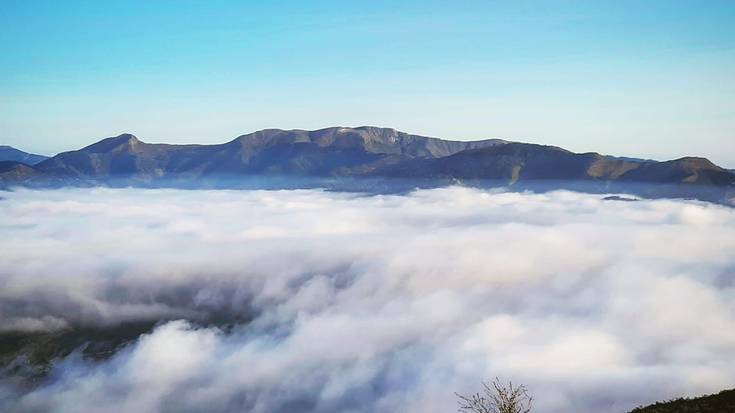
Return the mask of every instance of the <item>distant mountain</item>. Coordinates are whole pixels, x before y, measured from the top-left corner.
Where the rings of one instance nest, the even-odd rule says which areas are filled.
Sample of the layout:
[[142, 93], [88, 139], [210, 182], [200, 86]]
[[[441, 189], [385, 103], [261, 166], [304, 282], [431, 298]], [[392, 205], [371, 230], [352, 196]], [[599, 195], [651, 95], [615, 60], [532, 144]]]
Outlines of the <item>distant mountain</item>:
[[65, 185], [77, 185], [81, 183], [77, 181], [65, 179], [62, 177], [49, 174], [43, 172], [30, 165], [21, 162], [11, 161], [0, 161], [0, 189], [18, 185], [33, 187], [53, 187]]
[[28, 179], [35, 175], [39, 175], [39, 171], [28, 165], [21, 162], [13, 161], [0, 161], [0, 178], [6, 178], [10, 182], [16, 181], [20, 182]]
[[32, 166], [21, 164], [5, 164], [0, 171], [0, 186], [25, 185], [35, 186], [112, 184], [117, 185], [190, 186], [233, 185], [253, 177], [286, 177], [290, 180], [312, 178], [369, 178], [370, 182], [385, 182], [388, 177], [410, 182], [418, 180], [423, 182], [492, 181], [498, 184], [522, 187], [537, 184], [548, 188], [551, 182], [576, 182], [587, 188], [605, 189], [626, 184], [645, 185], [648, 196], [687, 196], [718, 201], [731, 198], [735, 187], [735, 175], [703, 158], [688, 157], [664, 162], [601, 155], [597, 153], [574, 153], [559, 147], [512, 142], [496, 139], [473, 141], [454, 141], [409, 134], [386, 128], [368, 127], [349, 128], [333, 127], [314, 131], [269, 129], [241, 136], [227, 143], [212, 145], [177, 145], [144, 143], [130, 133], [108, 138], [78, 150], [62, 153]]
[[680, 183], [722, 185], [727, 186], [735, 184], [735, 175], [703, 158], [688, 157], [664, 162], [629, 160], [601, 155], [597, 153], [574, 153], [558, 147], [520, 143], [508, 143], [503, 145], [463, 151], [437, 159], [417, 159], [380, 168], [375, 172], [386, 176], [506, 180], [512, 183], [522, 180], [585, 180], [651, 183]]
[[142, 142], [132, 135], [126, 134], [106, 139], [76, 151], [62, 153], [37, 165], [39, 170], [48, 173], [95, 179], [114, 177], [125, 177], [147, 181], [157, 178], [192, 178], [206, 175], [229, 174], [271, 174], [329, 176], [336, 175], [346, 168], [362, 168], [366, 171], [371, 170], [382, 164], [417, 158], [437, 158], [447, 156], [464, 150], [498, 145], [506, 142], [498, 139], [471, 142], [451, 141], [408, 134], [391, 129], [370, 127], [350, 128], [335, 127], [313, 131], [268, 129], [239, 137], [225, 144], [213, 145], [180, 145], [150, 144]]
[[34, 165], [48, 158], [46, 156], [28, 153], [9, 146], [4, 145], [0, 145], [0, 161], [11, 161], [20, 162], [29, 165]]
[[682, 398], [666, 402], [659, 402], [649, 406], [634, 409], [629, 413], [716, 413], [735, 412], [735, 389], [730, 390], [726, 390], [716, 394], [690, 399]]

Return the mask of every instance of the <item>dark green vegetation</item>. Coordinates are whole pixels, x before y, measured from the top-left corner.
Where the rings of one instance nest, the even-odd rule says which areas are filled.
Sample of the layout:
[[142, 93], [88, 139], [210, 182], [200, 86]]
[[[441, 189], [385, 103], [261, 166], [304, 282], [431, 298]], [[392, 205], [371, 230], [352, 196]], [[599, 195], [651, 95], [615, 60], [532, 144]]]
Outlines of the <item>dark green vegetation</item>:
[[659, 402], [646, 407], [640, 407], [633, 410], [629, 413], [730, 413], [735, 412], [735, 389], [723, 391], [717, 394], [710, 395], [691, 399], [686, 398], [682, 398], [665, 402]]
[[77, 351], [82, 358], [90, 360], [102, 360], [110, 357], [127, 344], [135, 340], [142, 334], [150, 332], [155, 325], [152, 321], [125, 323], [107, 327], [78, 327], [55, 332], [33, 333], [10, 332], [0, 334], [0, 378], [14, 381], [19, 386], [33, 386], [45, 378], [51, 369], [54, 363], [68, 356], [73, 352]]
[[[22, 388], [31, 388], [42, 383], [48, 376], [55, 364], [73, 354], [87, 361], [101, 361], [113, 356], [129, 344], [139, 339], [141, 335], [149, 333], [158, 325], [169, 320], [157, 320], [133, 321], [101, 326], [95, 325], [77, 326], [51, 332], [28, 332], [12, 331], [0, 333], [0, 381], [6, 381]], [[193, 326], [214, 327], [223, 332], [229, 333], [238, 326], [247, 322], [248, 318], [239, 318], [225, 317], [214, 314], [197, 321], [189, 320]]]

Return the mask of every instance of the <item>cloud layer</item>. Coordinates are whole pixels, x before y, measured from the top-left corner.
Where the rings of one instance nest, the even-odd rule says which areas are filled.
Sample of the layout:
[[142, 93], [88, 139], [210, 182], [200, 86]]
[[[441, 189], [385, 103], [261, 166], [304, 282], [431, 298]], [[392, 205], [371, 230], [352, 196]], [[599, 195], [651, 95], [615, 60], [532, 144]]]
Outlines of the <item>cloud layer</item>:
[[[122, 321], [168, 320], [105, 363], [90, 363], [71, 357], [57, 365], [53, 381], [24, 396], [10, 397], [6, 409], [21, 411], [107, 412], [448, 412], [457, 410], [453, 391], [469, 393], [478, 389], [480, 380], [497, 377], [525, 383], [535, 396], [537, 412], [624, 412], [636, 405], [676, 396], [715, 391], [735, 386], [735, 212], [731, 209], [693, 201], [604, 202], [600, 196], [561, 191], [544, 194], [501, 193], [456, 187], [413, 192], [404, 196], [372, 196], [316, 191], [197, 191], [113, 189], [77, 189], [11, 192], [1, 202], [0, 326], [1, 330], [48, 331], [76, 325], [113, 325]], [[217, 316], [240, 321], [231, 332], [193, 326]]]

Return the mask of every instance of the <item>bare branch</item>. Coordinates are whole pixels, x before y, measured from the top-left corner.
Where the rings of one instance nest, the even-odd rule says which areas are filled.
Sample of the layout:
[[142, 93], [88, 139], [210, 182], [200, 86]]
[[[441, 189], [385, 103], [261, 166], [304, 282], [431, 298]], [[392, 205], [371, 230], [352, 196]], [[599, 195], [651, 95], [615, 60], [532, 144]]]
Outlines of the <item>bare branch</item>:
[[462, 413], [531, 413], [533, 399], [524, 385], [514, 386], [512, 382], [505, 386], [497, 377], [489, 384], [483, 381], [482, 386], [483, 386], [482, 393], [477, 393], [467, 396], [457, 393], [454, 394], [459, 398], [458, 402], [459, 406], [458, 411]]

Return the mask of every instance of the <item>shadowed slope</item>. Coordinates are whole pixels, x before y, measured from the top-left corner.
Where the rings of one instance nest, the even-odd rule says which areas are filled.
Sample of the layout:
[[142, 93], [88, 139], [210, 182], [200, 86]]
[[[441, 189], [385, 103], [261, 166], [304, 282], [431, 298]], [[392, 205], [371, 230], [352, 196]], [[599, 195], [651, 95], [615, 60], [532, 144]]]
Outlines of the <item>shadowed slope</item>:
[[29, 153], [19, 150], [10, 146], [0, 145], [0, 161], [12, 161], [24, 163], [28, 165], [33, 165], [38, 163], [46, 159], [46, 156]]
[[376, 171], [377, 174], [400, 177], [417, 177], [506, 180], [512, 183], [521, 180], [587, 180], [664, 183], [681, 183], [719, 185], [735, 185], [735, 175], [703, 158], [686, 158], [663, 162], [644, 161], [644, 162], [604, 156], [597, 153], [574, 153], [558, 147], [520, 143], [509, 143], [504, 145], [463, 151], [440, 159], [423, 159], [385, 167]]

